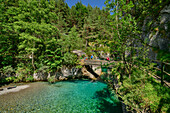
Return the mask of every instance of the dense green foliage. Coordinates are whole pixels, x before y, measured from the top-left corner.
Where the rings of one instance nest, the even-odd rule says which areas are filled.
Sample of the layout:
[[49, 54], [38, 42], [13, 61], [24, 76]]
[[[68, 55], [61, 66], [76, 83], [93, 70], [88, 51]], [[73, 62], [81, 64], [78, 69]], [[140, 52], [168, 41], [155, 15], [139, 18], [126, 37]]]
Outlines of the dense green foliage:
[[[77, 49], [84, 49], [87, 53], [91, 49], [88, 42], [93, 42], [99, 35], [100, 25], [103, 24], [102, 19], [106, 19], [109, 14], [105, 11], [98, 8], [92, 8], [89, 4], [88, 8], [79, 2], [70, 9], [67, 4], [62, 1], [64, 0], [49, 0], [51, 1], [43, 0], [40, 1], [36, 0], [19, 0], [11, 1], [1, 0], [0, 26], [1, 30], [0, 37], [0, 68], [2, 69], [9, 66], [13, 67], [13, 72], [20, 72], [27, 69], [29, 76], [36, 71], [37, 72], [43, 68], [47, 72], [54, 72], [60, 69], [64, 65], [75, 65], [77, 62], [77, 56], [71, 53], [72, 50]], [[3, 70], [2, 73], [6, 74]], [[87, 41], [87, 44], [84, 43]], [[99, 36], [102, 37], [102, 35]]]
[[[161, 36], [165, 37], [166, 34], [164, 29], [160, 25], [153, 26], [154, 22], [159, 21], [159, 16], [160, 10], [164, 8], [169, 3], [168, 0], [106, 0], [106, 8], [101, 10], [97, 7], [93, 7], [89, 5], [86, 7], [80, 2], [70, 8], [68, 6], [63, 0], [0, 0], [0, 79], [1, 77], [0, 83], [17, 82], [25, 81], [26, 82], [33, 81], [33, 73], [41, 72], [44, 73], [55, 72], [59, 70], [64, 66], [74, 66], [78, 64], [78, 57], [70, 51], [77, 50], [83, 50], [89, 57], [92, 53], [95, 56], [100, 57], [100, 52], [109, 53], [112, 59], [122, 61], [122, 62], [115, 64], [112, 70], [113, 75], [108, 82], [113, 78], [118, 81], [120, 88], [116, 89], [118, 93], [128, 107], [128, 110], [140, 112], [166, 112], [170, 109], [168, 105], [170, 101], [169, 94], [169, 90], [155, 81], [150, 75], [157, 73], [153, 69], [155, 64], [149, 63], [148, 52], [150, 48], [158, 52], [158, 60], [169, 62], [169, 54], [167, 51], [163, 51], [158, 48], [149, 47], [146, 40], [141, 39], [142, 27], [144, 23], [144, 19], [150, 15], [153, 19], [151, 22], [147, 23], [147, 28], [153, 31], [160, 29]], [[55, 76], [52, 76], [47, 80], [52, 83], [54, 82]], [[11, 77], [11, 75], [17, 75], [17, 77]], [[114, 13], [110, 16], [110, 11]]]
[[[114, 14], [109, 17], [113, 20], [110, 24], [113, 25], [113, 40], [110, 40], [112, 47], [118, 54], [123, 62], [115, 64], [112, 70], [114, 76], [113, 78], [117, 80], [119, 87], [115, 87], [118, 94], [122, 99], [127, 106], [128, 111], [145, 112], [169, 112], [170, 109], [168, 105], [170, 100], [169, 95], [170, 91], [167, 87], [161, 86], [162, 85], [150, 76], [157, 73], [152, 69], [156, 64], [149, 62], [148, 52], [150, 48], [154, 50], [154, 48], [149, 46], [147, 41], [143, 39], [139, 36], [143, 33], [142, 28], [146, 17], [150, 17], [154, 18], [147, 26], [148, 29], [154, 31], [152, 27], [161, 29], [160, 26], [153, 26], [152, 24], [157, 21], [159, 21], [159, 17], [160, 9], [164, 8], [164, 6], [168, 4], [168, 1], [157, 0], [153, 2], [152, 0], [146, 0], [148, 1], [142, 0], [114, 0], [116, 1], [107, 0], [106, 2], [107, 8], [112, 9]], [[166, 61], [169, 62], [169, 53], [167, 52], [162, 54], [160, 49], [157, 47], [158, 55], [158, 60]], [[162, 38], [166, 35], [162, 34]], [[156, 9], [155, 6], [159, 6]], [[135, 45], [141, 45], [139, 47]], [[110, 79], [112, 80], [112, 76]]]

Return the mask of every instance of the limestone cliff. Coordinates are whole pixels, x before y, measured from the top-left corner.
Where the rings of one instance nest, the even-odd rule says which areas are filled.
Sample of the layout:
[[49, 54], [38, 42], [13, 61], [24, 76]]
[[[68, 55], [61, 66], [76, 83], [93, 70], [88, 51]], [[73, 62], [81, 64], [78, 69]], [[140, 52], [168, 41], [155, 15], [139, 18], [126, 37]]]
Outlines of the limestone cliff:
[[160, 12], [159, 17], [156, 18], [152, 17], [149, 16], [145, 18], [144, 23], [142, 27], [142, 33], [141, 37], [143, 41], [144, 40], [151, 48], [150, 49], [148, 53], [149, 58], [155, 60], [156, 60], [158, 54], [156, 50], [155, 52], [154, 49], [152, 47], [159, 49], [157, 50], [162, 50], [168, 52], [170, 52], [170, 5], [168, 5], [164, 7]]

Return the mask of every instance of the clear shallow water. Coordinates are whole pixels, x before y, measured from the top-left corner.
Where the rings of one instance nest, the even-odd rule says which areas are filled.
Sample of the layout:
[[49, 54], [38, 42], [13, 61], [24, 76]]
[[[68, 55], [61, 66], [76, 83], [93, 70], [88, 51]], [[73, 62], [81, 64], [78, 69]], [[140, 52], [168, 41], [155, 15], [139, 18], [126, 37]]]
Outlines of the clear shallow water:
[[114, 95], [110, 95], [107, 90], [107, 85], [103, 83], [99, 82], [92, 82], [85, 80], [78, 80], [74, 81], [68, 81], [58, 82], [54, 84], [51, 84], [51, 85], [46, 82], [41, 82], [31, 83], [29, 88], [23, 90], [19, 92], [6, 94], [7, 95], [1, 95], [0, 98], [0, 113], [8, 112], [9, 113], [21, 113], [19, 112], [26, 113], [24, 112], [33, 113], [85, 113], [122, 113], [120, 105], [118, 101]]

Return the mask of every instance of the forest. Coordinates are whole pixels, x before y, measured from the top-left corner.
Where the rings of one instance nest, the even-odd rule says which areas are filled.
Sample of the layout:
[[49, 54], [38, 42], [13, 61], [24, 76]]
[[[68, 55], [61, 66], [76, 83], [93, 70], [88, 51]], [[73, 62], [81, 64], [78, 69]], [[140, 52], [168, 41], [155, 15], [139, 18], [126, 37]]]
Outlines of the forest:
[[[127, 106], [127, 111], [143, 113], [148, 112], [154, 113], [170, 112], [170, 92], [169, 87], [165, 86], [152, 77], [151, 75], [163, 76], [166, 81], [170, 82], [170, 78], [168, 74], [160, 75], [161, 71], [154, 70], [154, 67], [159, 67], [164, 61], [169, 65], [170, 57], [170, 53], [169, 49], [162, 49], [149, 44], [150, 39], [142, 38], [142, 33], [151, 31], [154, 35], [159, 32], [159, 36], [169, 40], [168, 32], [170, 29], [170, 21], [167, 22], [168, 28], [164, 29], [163, 24], [159, 24], [161, 17], [160, 13], [170, 2], [167, 0], [105, 0], [106, 7], [102, 9], [90, 5], [86, 6], [79, 2], [70, 8], [63, 0], [0, 0], [0, 83], [3, 84], [7, 82], [25, 82], [34, 81], [33, 73], [40, 72], [53, 72], [60, 71], [63, 66], [77, 66], [79, 63], [79, 57], [71, 52], [74, 50], [81, 50], [86, 53], [89, 58], [93, 53], [94, 57], [100, 58], [100, 51], [110, 54], [110, 58], [113, 60], [122, 62], [115, 64], [112, 68], [112, 77], [104, 79], [109, 85], [109, 86], [115, 90], [117, 94]], [[151, 59], [149, 54], [152, 49], [157, 55], [156, 59]], [[170, 73], [169, 66], [164, 64], [163, 69], [169, 73]], [[158, 60], [161, 64], [153, 61], [151, 60]], [[146, 17], [151, 18], [148, 22]], [[142, 30], [145, 25], [146, 31]], [[117, 83], [120, 87], [115, 87]], [[14, 76], [19, 73], [19, 76]]]

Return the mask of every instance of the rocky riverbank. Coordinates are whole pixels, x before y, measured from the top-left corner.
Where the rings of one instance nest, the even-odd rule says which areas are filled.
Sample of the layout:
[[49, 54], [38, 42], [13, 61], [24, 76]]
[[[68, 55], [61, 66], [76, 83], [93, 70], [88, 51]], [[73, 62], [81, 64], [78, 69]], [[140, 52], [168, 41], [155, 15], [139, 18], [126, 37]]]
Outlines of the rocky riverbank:
[[17, 92], [21, 90], [25, 89], [29, 87], [29, 85], [23, 85], [19, 86], [14, 86], [10, 87], [12, 86], [7, 86], [0, 88], [1, 90], [0, 91], [0, 95], [1, 95], [13, 92]]

